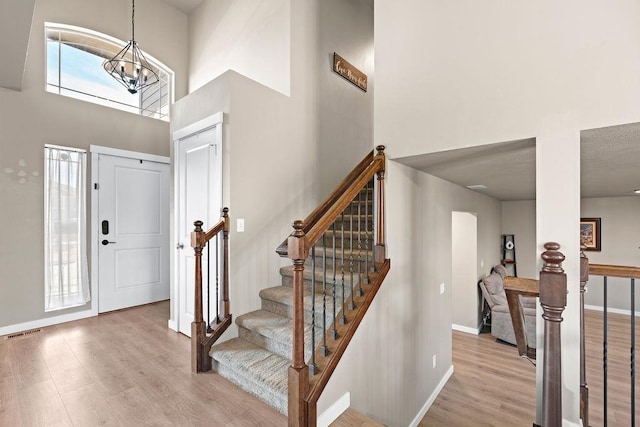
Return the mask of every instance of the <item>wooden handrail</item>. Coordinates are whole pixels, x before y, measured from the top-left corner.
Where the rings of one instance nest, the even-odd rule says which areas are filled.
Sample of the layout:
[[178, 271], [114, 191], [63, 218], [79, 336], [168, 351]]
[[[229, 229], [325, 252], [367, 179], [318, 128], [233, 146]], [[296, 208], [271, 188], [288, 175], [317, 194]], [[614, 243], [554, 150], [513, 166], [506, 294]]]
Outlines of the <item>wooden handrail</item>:
[[[337, 201], [350, 186], [357, 177], [359, 177], [372, 162], [374, 158], [373, 151], [370, 151], [359, 163], [337, 186], [322, 203], [315, 208], [303, 221], [303, 230], [306, 234], [317, 222]], [[288, 251], [288, 239], [285, 239], [275, 251], [282, 257], [287, 257]]]
[[[222, 219], [206, 232], [202, 228], [203, 222], [199, 220], [194, 222], [195, 229], [191, 234], [191, 245], [195, 251], [194, 319], [191, 325], [191, 360], [192, 372], [202, 372], [211, 370], [211, 359], [208, 354], [208, 350], [211, 346], [231, 324], [232, 317], [229, 310], [229, 252], [228, 237], [230, 228], [229, 209], [224, 207]], [[210, 240], [221, 232], [223, 236], [223, 270], [221, 300], [222, 318], [214, 326], [207, 336], [208, 326], [203, 317], [202, 294], [202, 251]]]
[[536, 360], [536, 350], [535, 346], [530, 346], [528, 342], [524, 312], [520, 298], [522, 296], [538, 297], [540, 288], [538, 280], [534, 279], [522, 278], [508, 276], [504, 278], [504, 287], [507, 300], [517, 346], [520, 357], [526, 358], [533, 362]]
[[588, 274], [590, 275], [625, 278], [640, 278], [640, 267], [624, 266], [613, 265], [593, 264], [589, 264]]
[[340, 215], [349, 205], [370, 179], [381, 170], [384, 168], [384, 155], [380, 156], [376, 156], [371, 164], [358, 176], [354, 180], [344, 191], [331, 207], [327, 208], [323, 215], [319, 217], [313, 226], [305, 233], [307, 238], [308, 244], [310, 246], [314, 245], [322, 235], [337, 219]]

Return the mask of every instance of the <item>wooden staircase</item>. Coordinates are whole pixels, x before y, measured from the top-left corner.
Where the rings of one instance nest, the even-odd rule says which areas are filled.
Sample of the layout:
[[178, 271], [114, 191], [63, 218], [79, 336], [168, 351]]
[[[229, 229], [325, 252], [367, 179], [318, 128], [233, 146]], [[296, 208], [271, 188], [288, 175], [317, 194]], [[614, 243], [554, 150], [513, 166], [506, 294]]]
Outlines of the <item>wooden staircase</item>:
[[[293, 282], [294, 270], [292, 266], [280, 267], [281, 283], [277, 286], [262, 289], [259, 294], [262, 308], [237, 317], [235, 322], [239, 329], [238, 337], [212, 347], [209, 353], [213, 360], [212, 369], [248, 392], [256, 396], [286, 415], [288, 394], [287, 377], [293, 350], [293, 317], [294, 313], [293, 290]], [[313, 273], [311, 269], [305, 269], [303, 282], [305, 295], [304, 317], [305, 361], [310, 362], [312, 350], [312, 320], [315, 316], [316, 341], [320, 341], [323, 320], [326, 330], [330, 330], [338, 313], [343, 307], [341, 276], [346, 271], [344, 282], [345, 297], [347, 301], [351, 295], [352, 286], [357, 289], [361, 279], [355, 275], [352, 282], [349, 266], [341, 263], [342, 256], [357, 255], [357, 250], [349, 250], [350, 242], [347, 242], [347, 248], [336, 247], [335, 252], [337, 261], [335, 267], [331, 262], [327, 263], [326, 271], [317, 271]], [[318, 266], [322, 261], [323, 256], [333, 262], [334, 249], [330, 246], [317, 248], [315, 255]], [[315, 296], [315, 308], [327, 306], [327, 313], [324, 320], [321, 310], [313, 310], [311, 295]], [[329, 282], [324, 286], [316, 286], [312, 295], [312, 278], [315, 274], [315, 283], [322, 284], [325, 274]], [[336, 314], [333, 311], [334, 274], [336, 278]], [[312, 263], [310, 255], [305, 264], [310, 267]], [[371, 258], [372, 252], [369, 248], [367, 255]], [[365, 261], [360, 261], [362, 271]]]
[[[192, 358], [201, 364], [193, 366], [196, 372], [212, 369], [289, 417], [289, 426], [314, 426], [316, 422], [316, 403], [390, 268], [384, 245], [384, 174], [385, 158], [382, 145], [376, 155], [370, 153], [304, 221], [294, 221], [294, 232], [277, 249], [277, 254], [292, 259], [293, 265], [280, 268], [281, 284], [260, 290], [261, 309], [238, 316], [235, 320], [239, 333], [237, 338], [206, 348], [212, 341], [212, 337], [194, 334], [201, 342], [191, 346], [196, 353]], [[205, 234], [197, 229], [192, 239], [196, 254], [201, 253]], [[201, 271], [196, 264], [196, 286], [202, 286]], [[224, 320], [231, 321], [227, 301]]]

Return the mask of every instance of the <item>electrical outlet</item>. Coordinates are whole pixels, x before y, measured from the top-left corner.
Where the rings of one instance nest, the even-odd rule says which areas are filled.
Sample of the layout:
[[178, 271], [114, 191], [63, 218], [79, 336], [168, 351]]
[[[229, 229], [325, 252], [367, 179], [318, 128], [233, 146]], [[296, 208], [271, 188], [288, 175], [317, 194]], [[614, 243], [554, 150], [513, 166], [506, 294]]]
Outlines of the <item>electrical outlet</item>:
[[432, 361], [433, 369], [437, 368], [436, 367], [437, 362], [437, 358], [435, 354], [434, 353]]
[[441, 283], [440, 286], [440, 293], [441, 295], [444, 294], [445, 290], [445, 283]]
[[244, 220], [245, 219], [239, 218], [237, 220], [237, 232], [243, 232], [245, 231]]

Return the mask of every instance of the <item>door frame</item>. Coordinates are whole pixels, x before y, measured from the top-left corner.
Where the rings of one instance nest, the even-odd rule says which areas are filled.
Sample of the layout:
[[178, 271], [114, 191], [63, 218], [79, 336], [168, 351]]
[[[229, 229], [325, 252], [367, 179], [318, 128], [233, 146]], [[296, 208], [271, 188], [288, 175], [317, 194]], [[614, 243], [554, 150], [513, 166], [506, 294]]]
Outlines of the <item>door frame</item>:
[[137, 160], [156, 162], [170, 165], [170, 157], [150, 154], [101, 146], [95, 145], [90, 145], [89, 150], [91, 157], [90, 166], [91, 164], [90, 183], [88, 190], [90, 194], [91, 218], [89, 237], [90, 243], [91, 290], [92, 302], [91, 311], [93, 315], [98, 315], [99, 300], [99, 274], [99, 239], [93, 235], [99, 228], [98, 196], [96, 186], [99, 176], [99, 163], [98, 158], [100, 154]]
[[[170, 248], [176, 248], [170, 252], [170, 302], [171, 312], [167, 327], [179, 333], [180, 309], [179, 270], [178, 268], [179, 260], [177, 256], [177, 246], [180, 238], [179, 233], [178, 215], [179, 193], [179, 174], [180, 172], [177, 158], [179, 151], [179, 144], [181, 140], [202, 132], [215, 128], [215, 136], [220, 148], [219, 164], [221, 193], [221, 198], [220, 202], [222, 207], [224, 199], [224, 174], [223, 170], [224, 166], [223, 157], [224, 153], [223, 132], [224, 112], [218, 112], [201, 120], [176, 130], [172, 134], [172, 158], [170, 174], [172, 174], [171, 183], [173, 186], [173, 193], [170, 197], [172, 204], [170, 223], [172, 228], [170, 235]], [[190, 250], [186, 247], [188, 242], [182, 242], [185, 246], [184, 250]]]

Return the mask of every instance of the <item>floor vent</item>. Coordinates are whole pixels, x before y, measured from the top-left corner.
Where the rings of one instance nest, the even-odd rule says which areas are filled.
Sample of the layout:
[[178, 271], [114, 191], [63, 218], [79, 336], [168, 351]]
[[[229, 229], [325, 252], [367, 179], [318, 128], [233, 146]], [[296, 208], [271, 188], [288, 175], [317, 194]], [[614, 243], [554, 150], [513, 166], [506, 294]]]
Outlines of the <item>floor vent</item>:
[[5, 340], [6, 339], [10, 339], [25, 336], [41, 332], [41, 329], [39, 328], [35, 329], [34, 329], [21, 332], [13, 334], [6, 336]]

